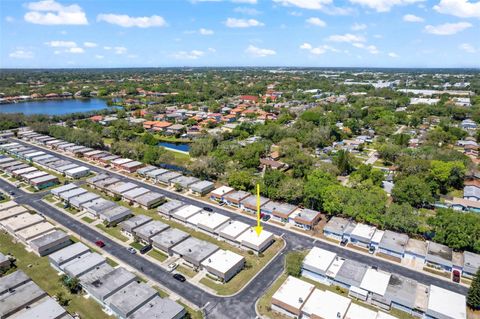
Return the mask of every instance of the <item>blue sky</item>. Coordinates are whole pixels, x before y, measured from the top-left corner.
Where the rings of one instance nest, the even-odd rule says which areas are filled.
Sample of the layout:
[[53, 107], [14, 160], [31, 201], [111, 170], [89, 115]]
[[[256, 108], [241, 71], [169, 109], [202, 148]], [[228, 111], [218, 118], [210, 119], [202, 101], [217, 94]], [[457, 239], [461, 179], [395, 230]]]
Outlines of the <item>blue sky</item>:
[[0, 4], [0, 68], [19, 67], [59, 68], [76, 67], [255, 66], [384, 67], [480, 67], [480, 3], [467, 0], [112, 0], [85, 1], [45, 0], [40, 1], [2, 0]]

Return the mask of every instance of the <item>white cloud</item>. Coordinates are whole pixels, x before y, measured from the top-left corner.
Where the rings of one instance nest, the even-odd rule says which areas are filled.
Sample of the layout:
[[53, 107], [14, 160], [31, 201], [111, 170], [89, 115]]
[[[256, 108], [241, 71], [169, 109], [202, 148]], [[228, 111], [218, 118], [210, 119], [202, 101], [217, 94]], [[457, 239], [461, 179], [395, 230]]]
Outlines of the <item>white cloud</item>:
[[447, 23], [439, 25], [433, 26], [434, 25], [429, 25], [425, 26], [425, 31], [428, 33], [436, 35], [452, 35], [462, 31], [471, 27], [472, 27], [472, 24], [467, 22], [460, 22], [456, 23]]
[[375, 45], [367, 45], [363, 43], [357, 42], [354, 43], [352, 43], [352, 47], [353, 46], [357, 48], [363, 49], [367, 51], [372, 54], [376, 54], [381, 53]]
[[346, 42], [350, 43], [355, 42], [365, 42], [365, 38], [363, 36], [346, 33], [348, 34], [338, 35], [332, 35], [327, 38], [327, 40], [334, 42]]
[[460, 45], [459, 44], [459, 49], [460, 49], [468, 53], [476, 53], [477, 51], [477, 49], [472, 45], [468, 43], [464, 43]]
[[186, 51], [182, 51], [176, 52], [173, 56], [174, 58], [184, 60], [194, 60], [204, 56], [205, 53], [203, 51], [197, 50], [193, 50], [188, 52]]
[[27, 3], [25, 7], [29, 10], [24, 16], [25, 21], [36, 24], [47, 25], [87, 25], [88, 21], [84, 11], [79, 5], [75, 4], [65, 6], [53, 0], [45, 0], [41, 1]]
[[338, 52], [340, 52], [338, 50], [330, 46], [326, 45], [322, 45], [318, 47], [314, 47], [309, 43], [303, 43], [299, 48], [303, 50], [307, 50], [310, 53], [314, 55], [321, 55], [327, 52], [327, 51]]
[[295, 6], [303, 9], [318, 10], [322, 9], [324, 6], [332, 3], [332, 0], [273, 0], [273, 2], [278, 3], [285, 6]]
[[205, 35], [213, 35], [214, 33], [214, 31], [209, 29], [201, 28], [200, 28], [198, 32], [200, 33], [198, 34]]
[[264, 23], [257, 21], [259, 20], [251, 19], [243, 19], [231, 18], [227, 18], [225, 25], [230, 28], [242, 28], [255, 27], [264, 26]]
[[393, 6], [404, 5], [414, 4], [415, 3], [424, 1], [426, 0], [349, 0], [351, 3], [356, 4], [370, 8], [375, 10], [378, 12], [386, 12], [390, 11]]
[[259, 48], [252, 45], [249, 45], [245, 51], [248, 54], [255, 57], [264, 57], [276, 55], [276, 51], [271, 49]]
[[216, 51], [216, 49], [214, 48], [208, 48], [208, 51], [212, 53], [215, 53]]
[[324, 21], [317, 17], [310, 17], [312, 18], [308, 18], [306, 21], [308, 24], [321, 27], [325, 27], [326, 25], [326, 23]]
[[253, 4], [257, 4], [257, 0], [232, 0], [232, 2], [237, 3]]
[[33, 52], [21, 49], [16, 49], [16, 50], [10, 53], [9, 52], [9, 57], [15, 59], [32, 59], [34, 56]]
[[424, 22], [424, 19], [421, 17], [411, 14], [407, 14], [403, 16], [403, 21], [408, 22]]
[[102, 55], [97, 55], [99, 54], [95, 55], [95, 58], [98, 59], [102, 59], [105, 57]]
[[364, 30], [368, 27], [367, 26], [366, 24], [360, 24], [356, 23], [352, 25], [351, 29], [354, 31], [359, 31]]
[[127, 48], [126, 48], [122, 46], [117, 46], [113, 48], [113, 49], [115, 53], [115, 54], [120, 55], [125, 54], [127, 52]]
[[85, 52], [83, 48], [79, 47], [73, 47], [68, 49], [64, 52], [76, 54], [80, 54]]
[[480, 1], [475, 3], [470, 2], [467, 0], [440, 0], [439, 4], [432, 7], [439, 13], [452, 15], [457, 17], [466, 18], [480, 18]]
[[51, 41], [45, 42], [45, 45], [52, 47], [61, 48], [72, 48], [77, 47], [77, 46], [76, 42], [72, 41], [68, 41], [54, 40], [55, 41]]
[[251, 15], [257, 15], [261, 13], [261, 12], [254, 8], [244, 7], [236, 7], [234, 10], [234, 12], [242, 14]]
[[108, 46], [104, 46], [103, 49], [108, 51], [112, 49], [112, 47]]
[[88, 48], [93, 48], [98, 46], [96, 43], [92, 42], [84, 42], [83, 45]]
[[395, 58], [399, 58], [399, 55], [397, 53], [393, 52], [389, 52], [388, 55], [390, 57]]
[[137, 27], [141, 28], [158, 27], [163, 27], [167, 25], [166, 21], [163, 17], [156, 15], [141, 17], [132, 17], [127, 15], [113, 14], [99, 14], [97, 17], [97, 21], [102, 21], [123, 27]]

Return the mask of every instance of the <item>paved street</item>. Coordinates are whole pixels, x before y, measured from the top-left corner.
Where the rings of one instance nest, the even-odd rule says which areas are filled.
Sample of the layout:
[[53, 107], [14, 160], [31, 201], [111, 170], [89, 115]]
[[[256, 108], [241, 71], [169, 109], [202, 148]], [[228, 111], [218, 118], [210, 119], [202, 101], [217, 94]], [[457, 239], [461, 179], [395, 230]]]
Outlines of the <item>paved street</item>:
[[[233, 297], [222, 298], [210, 294], [193, 285], [186, 283], [180, 283], [172, 279], [171, 275], [160, 267], [139, 256], [129, 254], [125, 248], [60, 211], [40, 201], [41, 195], [33, 195], [24, 193], [4, 181], [0, 181], [0, 187], [6, 189], [12, 189], [20, 196], [15, 199], [20, 203], [28, 205], [82, 236], [92, 242], [99, 239], [103, 240], [107, 245], [105, 248], [109, 253], [161, 283], [179, 295], [200, 307], [208, 303], [208, 318], [230, 318], [233, 312], [236, 318], [252, 318], [256, 316], [254, 306], [256, 300], [265, 292], [267, 288], [281, 273], [283, 269], [283, 258], [285, 252], [295, 249], [308, 249], [315, 246], [335, 252], [342, 257], [355, 260], [372, 266], [374, 265], [383, 270], [408, 277], [427, 285], [431, 284], [460, 293], [466, 294], [467, 288], [396, 264], [346, 249], [338, 245], [316, 240], [285, 229], [267, 224], [263, 228], [277, 235], [283, 235], [287, 243], [285, 251], [279, 256], [252, 282], [240, 293]], [[178, 194], [105, 169], [101, 169], [93, 165], [35, 146], [16, 140], [21, 143], [90, 168], [93, 171], [107, 173], [124, 181], [128, 180], [148, 189], [159, 192], [170, 198], [178, 199], [190, 204], [202, 207], [207, 206], [218, 212], [241, 221], [252, 224], [252, 220], [245, 216], [239, 215], [221, 207]]]

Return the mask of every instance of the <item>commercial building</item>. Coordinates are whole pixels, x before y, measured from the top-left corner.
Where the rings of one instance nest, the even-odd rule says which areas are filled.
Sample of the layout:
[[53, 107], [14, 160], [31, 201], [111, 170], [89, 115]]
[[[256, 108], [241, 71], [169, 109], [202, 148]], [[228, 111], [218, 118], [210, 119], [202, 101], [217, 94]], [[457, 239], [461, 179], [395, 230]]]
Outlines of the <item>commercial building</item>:
[[261, 252], [268, 248], [274, 241], [274, 237], [272, 233], [264, 230], [259, 235], [251, 228], [241, 234], [237, 239], [241, 244], [244, 248], [250, 249], [256, 252]]
[[50, 263], [55, 269], [60, 270], [63, 265], [81, 256], [90, 252], [89, 248], [81, 242], [76, 242], [78, 243], [73, 244], [55, 252], [49, 255], [48, 258]]
[[381, 240], [379, 244], [379, 252], [388, 255], [398, 258], [403, 259], [405, 252], [405, 248], [409, 239], [408, 235], [386, 230], [383, 235]]
[[185, 205], [184, 203], [178, 200], [171, 200], [163, 204], [157, 208], [157, 212], [158, 212], [166, 216], [170, 217], [173, 212]]
[[336, 240], [341, 241], [343, 238], [345, 231], [347, 227], [350, 223], [348, 220], [340, 217], [332, 217], [327, 223], [324, 228], [323, 232], [325, 236]]
[[56, 230], [54, 231], [34, 239], [30, 241], [29, 246], [37, 255], [42, 256], [46, 256], [71, 244], [70, 236], [64, 232], [60, 230]]
[[234, 276], [243, 269], [245, 262], [245, 258], [240, 255], [227, 250], [218, 250], [200, 263], [210, 274], [211, 274], [226, 282], [230, 280]]
[[193, 266], [196, 267], [200, 267], [203, 260], [210, 256], [219, 249], [219, 247], [211, 243], [204, 241], [191, 237], [189, 237], [176, 245], [171, 249], [174, 254], [182, 258]]
[[228, 194], [234, 191], [235, 190], [231, 187], [226, 186], [222, 186], [214, 190], [210, 193], [210, 199], [221, 203], [224, 202], [224, 197]]
[[426, 315], [432, 318], [443, 319], [466, 319], [466, 300], [465, 296], [442, 288], [430, 284], [428, 304]]
[[302, 270], [302, 275], [308, 278], [321, 282], [327, 283], [327, 271], [332, 264], [336, 257], [336, 253], [331, 252], [317, 247], [313, 247], [305, 257], [303, 261]]
[[453, 253], [452, 249], [442, 244], [436, 243], [430, 241], [428, 244], [427, 252], [425, 261], [427, 265], [432, 267], [438, 269], [446, 271], [451, 271], [453, 266], [452, 257], [453, 259]]
[[124, 319], [132, 315], [141, 308], [158, 295], [157, 291], [145, 284], [134, 281], [129, 284], [121, 289], [105, 300], [105, 302], [108, 306], [114, 313], [117, 317]]
[[136, 276], [132, 273], [121, 267], [119, 267], [99, 278], [91, 282], [82, 284], [83, 289], [91, 296], [95, 298], [98, 302], [103, 303], [108, 298], [123, 288], [136, 280]]
[[199, 196], [203, 196], [207, 194], [215, 188], [215, 184], [209, 181], [199, 181], [190, 185], [189, 188], [192, 193], [193, 194]]
[[250, 227], [248, 224], [235, 220], [231, 221], [229, 221], [225, 226], [221, 227], [218, 231], [219, 236], [229, 241], [236, 243], [240, 243], [240, 242], [237, 238], [244, 232], [248, 230]]
[[128, 236], [134, 236], [134, 230], [139, 227], [144, 225], [154, 220], [150, 217], [145, 215], [136, 215], [131, 218], [120, 223], [119, 226], [124, 233]]
[[169, 228], [170, 226], [166, 224], [159, 221], [151, 221], [139, 227], [138, 227], [133, 230], [135, 237], [146, 244], [151, 244], [152, 242], [152, 237], [153, 237], [165, 230]]
[[176, 219], [181, 220], [179, 221], [185, 222], [191, 217], [196, 214], [203, 210], [202, 209], [202, 208], [192, 205], [186, 205], [173, 212], [171, 216]]
[[[252, 195], [240, 201], [240, 208], [246, 212], [255, 213], [257, 212], [257, 196], [253, 195]], [[260, 208], [271, 200], [268, 200], [270, 199], [260, 196]]]
[[296, 318], [300, 318], [302, 313], [302, 309], [305, 303], [315, 289], [314, 285], [291, 276], [290, 275], [281, 286], [274, 294], [271, 301], [273, 310], [290, 317]]
[[151, 238], [153, 247], [159, 250], [164, 252], [168, 255], [173, 255], [172, 247], [180, 243], [189, 237], [190, 235], [187, 233], [175, 228], [170, 228], [158, 234]]
[[319, 318], [326, 319], [342, 319], [344, 318], [351, 303], [351, 300], [348, 298], [337, 294], [330, 291], [323, 291], [316, 288], [305, 303], [302, 309], [302, 313], [303, 317], [315, 319]]

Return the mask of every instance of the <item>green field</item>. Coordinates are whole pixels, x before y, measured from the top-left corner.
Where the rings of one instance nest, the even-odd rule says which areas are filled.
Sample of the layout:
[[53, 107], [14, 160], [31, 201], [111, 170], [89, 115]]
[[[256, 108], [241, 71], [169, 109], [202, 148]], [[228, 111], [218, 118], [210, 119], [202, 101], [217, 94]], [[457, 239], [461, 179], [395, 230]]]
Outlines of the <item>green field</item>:
[[103, 224], [97, 224], [96, 227], [100, 229], [104, 232], [124, 242], [128, 241], [128, 239], [126, 236], [122, 235], [121, 230], [117, 227], [107, 227]]

